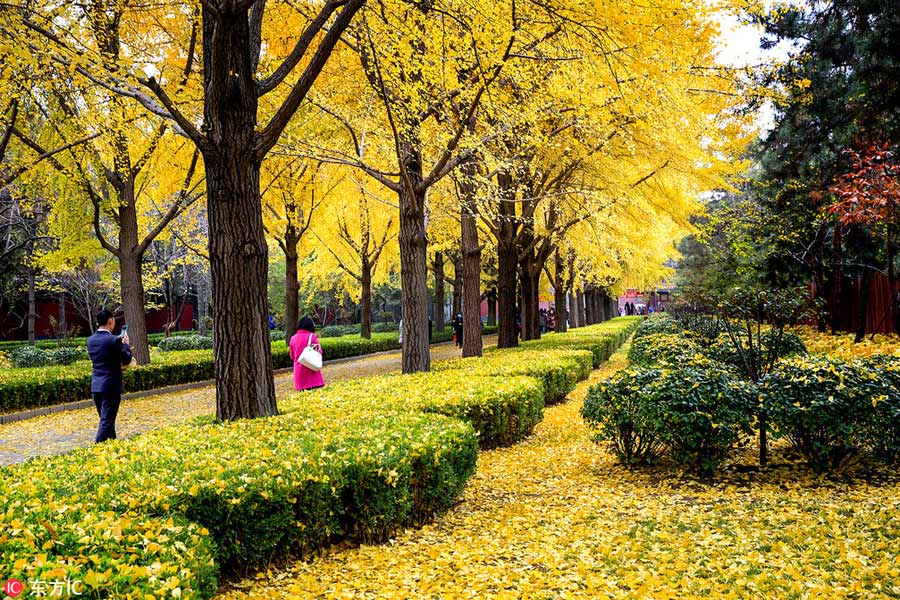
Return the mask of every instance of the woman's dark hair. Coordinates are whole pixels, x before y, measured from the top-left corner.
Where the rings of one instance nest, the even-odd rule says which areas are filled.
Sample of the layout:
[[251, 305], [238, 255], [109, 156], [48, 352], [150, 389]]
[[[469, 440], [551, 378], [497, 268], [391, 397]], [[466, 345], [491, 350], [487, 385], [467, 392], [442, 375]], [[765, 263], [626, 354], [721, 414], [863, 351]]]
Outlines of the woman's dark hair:
[[302, 330], [315, 333], [315, 326], [313, 321], [310, 317], [306, 316], [301, 319], [298, 325], [298, 331]]

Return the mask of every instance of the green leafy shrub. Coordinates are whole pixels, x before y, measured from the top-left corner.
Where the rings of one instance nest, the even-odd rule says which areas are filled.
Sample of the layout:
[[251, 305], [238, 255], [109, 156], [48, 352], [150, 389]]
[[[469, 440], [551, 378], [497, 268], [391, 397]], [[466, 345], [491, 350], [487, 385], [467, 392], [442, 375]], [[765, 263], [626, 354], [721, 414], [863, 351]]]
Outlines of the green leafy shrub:
[[880, 459], [890, 463], [900, 461], [900, 357], [883, 354], [876, 354], [860, 360], [863, 369], [877, 377], [882, 389], [874, 392], [871, 399], [872, 413], [866, 425], [865, 432], [866, 443]]
[[50, 364], [63, 366], [72, 364], [79, 361], [89, 359], [86, 349], [70, 347], [61, 347], [47, 351]]
[[664, 363], [676, 364], [689, 360], [696, 355], [701, 353], [701, 347], [696, 344], [682, 334], [662, 333], [652, 333], [633, 339], [628, 356], [629, 361], [634, 364], [648, 367]]
[[611, 449], [622, 462], [631, 465], [652, 463], [663, 453], [664, 447], [657, 424], [652, 419], [648, 411], [647, 387], [658, 374], [655, 370], [643, 370], [632, 369], [620, 371], [598, 384], [591, 387], [585, 399], [581, 414], [594, 434], [594, 442], [608, 443]]
[[270, 341], [285, 341], [285, 332], [281, 329], [274, 329], [270, 331]]
[[591, 389], [581, 413], [596, 434], [595, 440], [609, 442], [620, 459], [627, 463], [650, 462], [659, 456], [664, 447], [678, 463], [694, 469], [704, 475], [712, 475], [742, 434], [750, 433], [756, 396], [753, 386], [738, 380], [702, 360], [679, 368], [661, 367], [623, 371]]
[[822, 356], [786, 358], [759, 382], [765, 405], [778, 434], [786, 436], [814, 470], [820, 472], [839, 467], [845, 460], [858, 452], [866, 437], [865, 432], [873, 411], [873, 401], [884, 394], [884, 386], [878, 375], [859, 362], [847, 362]]
[[159, 342], [158, 348], [164, 352], [192, 350], [213, 349], [213, 342], [212, 337], [197, 335], [186, 335], [184, 336], [175, 336], [166, 338]]
[[[484, 357], [476, 357], [443, 361], [434, 365], [433, 371], [438, 372], [464, 370], [472, 376], [487, 375], [507, 377], [521, 375], [536, 377], [542, 381], [545, 395], [544, 403], [548, 405], [562, 401], [579, 381], [586, 379], [592, 370], [593, 354], [586, 350], [536, 350], [529, 347], [525, 349], [508, 349], [489, 354]], [[522, 360], [523, 353], [527, 353], [528, 361]]]
[[667, 314], [663, 313], [655, 313], [655, 314], [643, 319], [634, 334], [634, 339], [636, 340], [644, 336], [658, 334], [678, 334], [682, 333], [682, 328], [677, 321]]
[[14, 368], [29, 368], [49, 366], [51, 364], [49, 352], [40, 348], [33, 346], [22, 346], [12, 349], [9, 353], [9, 358]]
[[[748, 347], [746, 336], [736, 336], [737, 341], [741, 343], [744, 355], [754, 351], [757, 355], [756, 364], [762, 364], [771, 353], [780, 358], [807, 354], [806, 348], [801, 338], [795, 334], [786, 332], [779, 341], [777, 332], [769, 330], [760, 334], [760, 345], [755, 345], [752, 349]], [[742, 355], [737, 349], [734, 342], [728, 334], [722, 334], [711, 344], [703, 350], [706, 355], [718, 362], [742, 371], [745, 367]]]

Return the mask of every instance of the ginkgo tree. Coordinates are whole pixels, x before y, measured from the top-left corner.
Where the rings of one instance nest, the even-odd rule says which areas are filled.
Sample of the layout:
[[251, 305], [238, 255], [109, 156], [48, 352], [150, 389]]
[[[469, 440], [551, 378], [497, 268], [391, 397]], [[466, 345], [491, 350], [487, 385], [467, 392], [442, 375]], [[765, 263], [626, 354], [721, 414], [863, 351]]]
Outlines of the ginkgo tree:
[[[194, 142], [203, 159], [209, 224], [209, 253], [216, 318], [214, 329], [217, 418], [224, 420], [269, 415], [277, 413], [267, 321], [267, 279], [268, 257], [260, 198], [260, 165], [291, 121], [331, 53], [364, 0], [331, 0], [309, 6], [311, 17], [291, 3], [256, 0], [211, 0], [198, 4], [162, 4], [146, 6], [122, 0], [106, 0], [85, 6], [71, 1], [37, 6], [9, 2], [0, 9], [0, 35], [44, 69], [53, 68], [113, 93], [168, 121], [176, 132]], [[94, 45], [86, 31], [92, 19], [122, 24], [120, 35], [130, 37], [132, 53], [116, 57], [104, 52], [103, 42]], [[198, 61], [197, 76], [183, 78], [191, 62]], [[294, 26], [283, 36], [286, 22]]]

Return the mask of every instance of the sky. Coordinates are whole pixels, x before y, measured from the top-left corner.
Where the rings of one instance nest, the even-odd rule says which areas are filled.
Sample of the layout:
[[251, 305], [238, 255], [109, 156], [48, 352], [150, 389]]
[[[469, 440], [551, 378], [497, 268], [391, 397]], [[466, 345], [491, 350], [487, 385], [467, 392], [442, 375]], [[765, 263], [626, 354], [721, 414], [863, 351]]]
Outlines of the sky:
[[[773, 48], [765, 51], [759, 47], [762, 36], [761, 29], [755, 26], [740, 23], [736, 15], [722, 13], [720, 20], [720, 33], [718, 41], [718, 59], [723, 64], [734, 67], [743, 67], [759, 65], [774, 61], [784, 61], [788, 56], [791, 45], [782, 42]], [[760, 109], [757, 121], [761, 134], [773, 127], [774, 119], [771, 103], [767, 103]]]

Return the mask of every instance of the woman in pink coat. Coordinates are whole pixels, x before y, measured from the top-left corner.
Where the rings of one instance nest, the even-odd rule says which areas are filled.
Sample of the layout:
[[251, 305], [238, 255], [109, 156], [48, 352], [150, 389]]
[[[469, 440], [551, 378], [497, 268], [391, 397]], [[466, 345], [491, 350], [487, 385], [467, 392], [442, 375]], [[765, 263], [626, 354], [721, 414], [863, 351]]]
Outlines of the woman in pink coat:
[[314, 345], [319, 345], [319, 340], [315, 333], [315, 328], [312, 319], [305, 316], [300, 322], [297, 331], [290, 340], [289, 345], [290, 357], [294, 366], [294, 385], [296, 390], [308, 390], [323, 387], [324, 383], [322, 373], [311, 370], [297, 362], [298, 358], [310, 342]]

